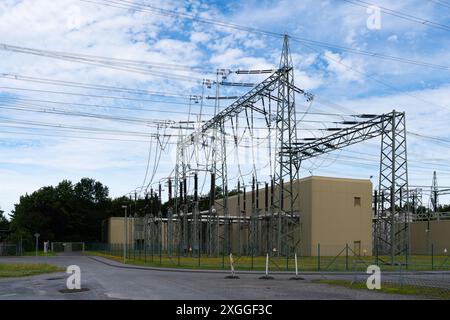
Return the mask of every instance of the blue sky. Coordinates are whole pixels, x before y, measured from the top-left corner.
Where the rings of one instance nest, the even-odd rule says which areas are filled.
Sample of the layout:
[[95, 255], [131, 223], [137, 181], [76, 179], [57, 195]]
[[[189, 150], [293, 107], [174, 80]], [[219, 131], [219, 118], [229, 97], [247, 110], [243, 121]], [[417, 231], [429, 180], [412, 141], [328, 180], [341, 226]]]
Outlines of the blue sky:
[[[119, 196], [143, 184], [150, 150], [149, 172], [145, 183], [158, 181], [170, 174], [173, 168], [176, 137], [170, 138], [155, 170], [157, 141], [141, 137], [32, 126], [29, 121], [76, 127], [91, 127], [113, 130], [154, 133], [158, 130], [152, 125], [29, 111], [23, 109], [51, 110], [55, 108], [69, 112], [87, 112], [118, 117], [132, 117], [147, 120], [187, 120], [189, 107], [189, 95], [200, 95], [203, 87], [194, 81], [183, 81], [0, 50], [0, 207], [9, 212], [22, 194], [67, 178], [76, 181], [86, 176], [98, 179], [110, 187], [111, 196]], [[0, 3], [0, 43], [31, 48], [195, 67], [212, 71], [218, 68], [235, 69], [271, 69], [277, 67], [283, 39], [173, 17], [117, 8], [75, 0], [7, 0]], [[314, 93], [317, 98], [310, 107], [300, 96], [297, 101], [298, 112], [306, 111], [349, 113], [381, 113], [393, 110], [406, 111], [408, 130], [450, 140], [449, 118], [450, 114], [450, 71], [379, 59], [291, 41], [297, 86]], [[450, 67], [450, 32], [381, 13], [381, 29], [367, 29], [367, 9], [340, 0], [268, 1], [150, 1], [141, 0], [132, 2], [198, 15], [203, 18], [235, 24], [322, 42]], [[302, 175], [310, 174], [365, 178], [372, 176], [376, 186], [378, 171], [379, 141], [376, 139], [341, 152], [303, 163]], [[440, 185], [450, 185], [449, 145], [408, 135], [410, 184], [430, 186], [433, 170], [437, 170]], [[375, 4], [445, 25], [450, 25], [450, 7], [430, 1], [374, 1]], [[19, 80], [11, 75], [88, 83], [165, 92], [182, 95], [178, 97], [156, 96], [58, 86]], [[167, 72], [198, 79], [215, 78], [215, 74], [191, 70], [168, 70]], [[230, 76], [231, 81], [261, 81], [265, 75], [253, 76]], [[310, 136], [313, 122], [299, 124], [299, 135]], [[251, 172], [253, 154], [241, 160], [244, 172]], [[243, 94], [247, 89], [223, 89], [222, 94]], [[199, 105], [191, 102], [191, 121], [199, 112]], [[203, 120], [214, 110], [205, 105]], [[214, 95], [214, 89], [207, 89], [204, 95]], [[235, 163], [229, 175], [237, 176]], [[267, 168], [264, 159], [260, 164], [261, 171]], [[105, 140], [119, 138], [139, 141]], [[353, 157], [364, 157], [357, 164]], [[236, 156], [230, 151], [230, 157], [237, 161]], [[220, 103], [224, 108], [230, 101]], [[312, 115], [304, 120], [315, 120]], [[213, 105], [212, 99], [204, 103]]]

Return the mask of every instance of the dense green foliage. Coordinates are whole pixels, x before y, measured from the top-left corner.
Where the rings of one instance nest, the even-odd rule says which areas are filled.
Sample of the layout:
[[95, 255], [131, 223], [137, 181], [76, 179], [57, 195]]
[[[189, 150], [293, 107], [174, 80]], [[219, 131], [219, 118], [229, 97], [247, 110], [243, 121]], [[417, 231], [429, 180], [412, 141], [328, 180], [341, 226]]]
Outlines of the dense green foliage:
[[[40, 235], [39, 242], [46, 241], [98, 242], [102, 240], [102, 221], [110, 217], [124, 215], [123, 205], [127, 205], [127, 212], [131, 215], [143, 216], [147, 214], [157, 215], [160, 211], [162, 216], [166, 217], [169, 206], [175, 207], [175, 200], [161, 204], [156, 194], [149, 193], [145, 198], [136, 200], [132, 197], [121, 197], [113, 199], [109, 197], [109, 189], [101, 183], [89, 178], [84, 178], [74, 185], [71, 181], [65, 180], [61, 181], [57, 186], [46, 186], [32, 193], [21, 196], [12, 213], [10, 225], [10, 240], [14, 242], [21, 239], [26, 251], [34, 248], [34, 235], [37, 231]], [[210, 195], [199, 196], [199, 208], [202, 212], [210, 207]], [[222, 193], [219, 187], [215, 193], [219, 199]], [[187, 196], [187, 202], [191, 204], [193, 200], [193, 196]]]
[[12, 213], [11, 226], [11, 240], [17, 240], [21, 238], [24, 242], [25, 247], [33, 246], [33, 234], [37, 232], [41, 234], [40, 241], [101, 241], [101, 224], [104, 219], [121, 213], [124, 199], [109, 199], [108, 194], [108, 188], [101, 183], [92, 179], [84, 178], [75, 184], [67, 180], [60, 182], [56, 187], [46, 186], [32, 193], [22, 196]]
[[4, 213], [0, 208], [0, 241], [1, 241], [8, 237], [7, 236], [9, 229], [9, 222], [4, 215]]
[[9, 222], [4, 215], [4, 213], [1, 209], [0, 211], [0, 230], [8, 230], [9, 228]]

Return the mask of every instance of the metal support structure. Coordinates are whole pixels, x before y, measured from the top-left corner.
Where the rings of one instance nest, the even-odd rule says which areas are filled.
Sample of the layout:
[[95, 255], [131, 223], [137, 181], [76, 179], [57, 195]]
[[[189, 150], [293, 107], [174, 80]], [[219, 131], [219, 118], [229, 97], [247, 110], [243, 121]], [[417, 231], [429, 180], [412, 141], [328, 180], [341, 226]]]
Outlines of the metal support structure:
[[[227, 164], [225, 132], [225, 127], [223, 122], [220, 122], [215, 130], [213, 154], [213, 171], [215, 179], [215, 184], [216, 188], [214, 202], [214, 207], [216, 214], [214, 229], [215, 227], [216, 237], [215, 248], [212, 248], [212, 253], [213, 251], [215, 256], [225, 249], [224, 245], [226, 241], [228, 229], [227, 226], [229, 214], [228, 209], [228, 191]], [[219, 216], [224, 216], [221, 228], [221, 222]]]
[[388, 114], [378, 115], [359, 115], [360, 118], [369, 120], [358, 122], [353, 126], [340, 129], [335, 133], [322, 138], [318, 138], [311, 142], [298, 142], [293, 152], [300, 161], [311, 158], [380, 136], [382, 141], [381, 145], [380, 172], [377, 206], [378, 210], [374, 218], [374, 237], [375, 251], [382, 255], [389, 255], [390, 263], [396, 263], [399, 256], [409, 255], [409, 225], [411, 207], [408, 182], [405, 114], [394, 111]]
[[379, 251], [390, 256], [390, 263], [393, 264], [397, 263], [398, 257], [409, 254], [409, 233], [410, 211], [407, 162], [406, 133], [405, 114], [393, 111], [389, 120], [383, 123], [379, 184], [379, 193], [383, 192], [386, 211], [379, 213], [376, 220], [378, 233], [376, 234]]
[[192, 247], [192, 251], [193, 255], [200, 256], [201, 254], [201, 219], [199, 207], [198, 190], [198, 176], [195, 172], [194, 179], [194, 192], [192, 216], [193, 216], [191, 223], [192, 223], [191, 241]]
[[430, 196], [430, 210], [434, 213], [438, 212], [439, 203], [438, 198], [439, 196], [439, 192], [437, 180], [437, 175], [435, 170], [433, 173], [433, 177]]
[[[279, 69], [223, 110], [219, 108], [219, 84], [219, 69], [217, 73], [215, 115], [191, 133], [183, 137], [181, 128], [177, 146], [175, 176], [175, 222], [171, 217], [170, 208], [168, 215], [168, 252], [172, 241], [179, 251], [191, 248], [200, 255], [201, 251], [203, 218], [198, 208], [198, 162], [196, 171], [188, 165], [188, 148], [200, 146], [211, 148], [211, 154], [204, 171], [211, 174], [209, 211], [204, 213], [206, 231], [204, 252], [215, 258], [221, 253], [228, 255], [234, 247], [231, 243], [231, 223], [238, 223], [238, 253], [257, 254], [265, 253], [290, 256], [298, 251], [301, 228], [297, 181], [299, 177], [300, 164], [305, 160], [377, 137], [381, 137], [380, 176], [374, 209], [374, 243], [377, 256], [393, 264], [399, 262], [399, 257], [409, 254], [409, 223], [416, 214], [416, 210], [419, 206], [419, 190], [409, 190], [408, 181], [405, 114], [396, 111], [381, 115], [362, 114], [353, 116], [359, 121], [342, 122], [344, 128], [333, 128], [333, 133], [322, 138], [308, 139], [298, 139], [295, 103], [296, 93], [304, 95], [309, 102], [313, 96], [294, 85], [294, 70], [289, 48], [289, 39], [285, 35]], [[260, 215], [256, 177], [253, 182], [251, 209], [246, 211], [245, 186], [238, 184], [238, 201], [235, 216], [230, 218], [228, 204], [228, 186], [225, 124], [243, 112], [254, 112], [264, 115], [268, 126], [276, 125], [276, 146], [275, 165], [271, 169], [270, 194], [266, 183], [264, 214]], [[195, 171], [194, 202], [187, 204], [187, 172]], [[273, 114], [265, 109], [264, 102], [266, 98], [277, 103], [277, 112]], [[242, 242], [241, 233], [248, 229], [246, 245]], [[242, 186], [244, 190], [242, 210], [239, 192]], [[174, 231], [170, 226], [175, 223]], [[389, 259], [382, 258], [388, 254]]]
[[173, 219], [173, 210], [172, 203], [173, 199], [172, 188], [172, 181], [169, 177], [168, 182], [168, 199], [169, 207], [167, 213], [167, 249], [168, 257], [171, 258], [173, 257], [174, 245], [174, 240]]
[[[288, 36], [285, 34], [282, 53], [280, 61], [280, 69], [288, 70], [279, 78], [278, 93], [277, 115], [276, 120], [278, 152], [276, 160], [274, 176], [276, 185], [279, 188], [275, 194], [273, 206], [278, 213], [280, 219], [283, 215], [284, 221], [279, 221], [280, 238], [277, 250], [279, 253], [290, 254], [291, 250], [295, 251], [294, 239], [290, 232], [292, 228], [298, 227], [299, 216], [295, 206], [298, 196], [298, 188], [294, 188], [294, 183], [299, 177], [300, 162], [291, 151], [297, 139], [294, 81], [294, 72], [291, 54], [290, 53]], [[289, 202], [285, 209], [283, 203], [286, 198]]]

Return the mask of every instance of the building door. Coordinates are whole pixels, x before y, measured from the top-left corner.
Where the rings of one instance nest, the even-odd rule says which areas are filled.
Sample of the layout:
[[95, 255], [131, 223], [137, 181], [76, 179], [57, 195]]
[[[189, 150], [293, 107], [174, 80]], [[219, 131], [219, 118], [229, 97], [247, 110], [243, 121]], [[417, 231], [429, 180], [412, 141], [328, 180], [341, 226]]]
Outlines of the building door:
[[361, 254], [361, 241], [354, 241], [354, 246], [353, 250], [355, 255], [360, 256]]

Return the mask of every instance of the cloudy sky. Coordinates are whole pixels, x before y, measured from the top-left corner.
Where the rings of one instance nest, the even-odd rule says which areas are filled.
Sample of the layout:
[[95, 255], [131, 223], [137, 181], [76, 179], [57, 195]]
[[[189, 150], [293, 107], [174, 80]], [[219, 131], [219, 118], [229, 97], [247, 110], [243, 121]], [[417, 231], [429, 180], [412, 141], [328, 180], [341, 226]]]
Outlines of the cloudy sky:
[[[180, 121], [206, 120], [214, 113], [214, 101], [205, 97], [216, 95], [215, 88], [202, 85], [204, 79], [216, 80], [216, 69], [237, 70], [277, 69], [279, 63], [283, 32], [291, 35], [290, 46], [295, 69], [296, 86], [315, 94], [312, 105], [298, 97], [297, 104], [299, 137], [320, 136], [324, 131], [316, 130], [336, 121], [333, 117], [320, 118], [313, 113], [343, 113], [341, 120], [351, 114], [390, 112], [394, 109], [406, 112], [410, 185], [429, 186], [436, 169], [440, 186], [450, 186], [450, 82], [450, 0], [369, 1], [382, 8], [379, 27], [373, 28], [372, 12], [360, 1], [326, 0], [259, 1], [33, 0], [1, 0], [0, 5], [0, 208], [9, 213], [21, 195], [68, 178], [75, 182], [84, 177], [92, 177], [109, 186], [111, 196], [119, 196], [143, 186], [150, 186], [173, 174], [176, 141], [180, 132], [173, 127]], [[380, 139], [375, 140], [303, 163], [301, 175], [323, 175], [371, 179], [377, 185]], [[265, 171], [272, 163], [261, 155], [269, 150], [267, 146], [254, 149], [255, 141], [243, 141], [242, 150], [230, 149], [229, 157], [234, 169], [230, 169], [231, 185], [238, 179], [249, 180], [247, 170]], [[256, 83], [269, 75], [238, 75], [230, 73], [226, 81]], [[241, 95], [251, 88], [221, 88], [221, 95]], [[219, 108], [227, 107], [233, 100], [221, 100]], [[358, 50], [378, 54], [374, 56], [354, 53]], [[428, 186], [424, 191], [424, 204], [428, 203]], [[194, 97], [203, 95], [202, 104]], [[255, 163], [255, 150], [260, 156]]]

